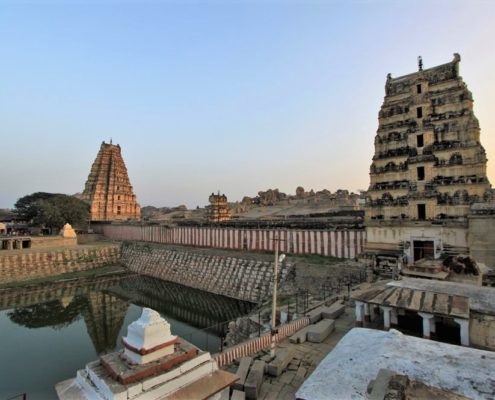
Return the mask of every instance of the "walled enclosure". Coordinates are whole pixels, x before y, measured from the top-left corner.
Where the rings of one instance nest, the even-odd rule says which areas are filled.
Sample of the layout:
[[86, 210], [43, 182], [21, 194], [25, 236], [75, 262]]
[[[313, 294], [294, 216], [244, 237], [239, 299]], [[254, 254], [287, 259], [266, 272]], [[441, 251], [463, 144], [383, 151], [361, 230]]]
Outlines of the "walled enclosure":
[[[269, 262], [250, 260], [234, 257], [216, 256], [165, 248], [157, 245], [124, 242], [122, 246], [122, 257], [121, 262], [130, 270], [137, 273], [150, 276], [213, 293], [245, 301], [256, 302], [262, 301], [267, 295], [271, 294], [273, 275], [273, 263]], [[279, 282], [284, 283], [294, 265], [284, 262], [280, 265], [279, 276]]]
[[127, 224], [103, 224], [94, 226], [94, 231], [103, 235], [112, 240], [119, 240], [142, 241], [146, 242], [239, 250], [274, 252], [275, 235], [280, 235], [280, 251], [289, 254], [313, 254], [343, 258], [354, 258], [363, 251], [365, 240], [365, 230], [308, 230], [286, 229], [256, 229], [234, 228], [199, 227], [138, 226]]
[[39, 252], [29, 252], [24, 250], [18, 253], [0, 254], [0, 284], [18, 282], [58, 275], [66, 273], [82, 271], [100, 267], [106, 265], [119, 263], [120, 259], [120, 246], [112, 245], [102, 247], [86, 248], [69, 248], [64, 250]]

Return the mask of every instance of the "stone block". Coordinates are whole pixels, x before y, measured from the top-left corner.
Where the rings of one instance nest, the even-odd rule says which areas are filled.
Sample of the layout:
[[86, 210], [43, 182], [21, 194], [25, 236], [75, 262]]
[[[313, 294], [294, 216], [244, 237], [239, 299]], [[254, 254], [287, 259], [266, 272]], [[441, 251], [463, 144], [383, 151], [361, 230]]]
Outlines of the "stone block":
[[267, 374], [272, 376], [277, 377], [285, 370], [291, 361], [294, 355], [294, 347], [291, 346], [286, 348], [278, 349], [276, 353], [275, 359], [267, 365]]
[[311, 326], [307, 333], [307, 339], [309, 342], [318, 343], [322, 342], [335, 328], [335, 320], [331, 319], [324, 319], [316, 324]]
[[244, 385], [244, 391], [246, 395], [246, 398], [250, 400], [254, 400], [258, 399], [259, 394], [261, 386], [263, 382], [263, 379], [265, 367], [265, 362], [260, 360], [256, 360], [250, 370]]
[[250, 357], [242, 357], [240, 360], [239, 366], [237, 370], [236, 375], [240, 377], [238, 381], [234, 383], [233, 388], [242, 391], [244, 390], [244, 386], [249, 370], [250, 364], [251, 366], [252, 358]]
[[311, 324], [313, 324], [321, 320], [321, 314], [324, 307], [317, 307], [316, 309], [309, 311], [306, 315], [309, 319]]
[[323, 319], [336, 319], [345, 312], [345, 305], [338, 302], [334, 302], [331, 306], [323, 308], [321, 315]]
[[312, 326], [307, 326], [294, 333], [289, 339], [290, 343], [294, 343], [298, 344], [306, 342], [307, 338], [307, 333], [309, 329]]

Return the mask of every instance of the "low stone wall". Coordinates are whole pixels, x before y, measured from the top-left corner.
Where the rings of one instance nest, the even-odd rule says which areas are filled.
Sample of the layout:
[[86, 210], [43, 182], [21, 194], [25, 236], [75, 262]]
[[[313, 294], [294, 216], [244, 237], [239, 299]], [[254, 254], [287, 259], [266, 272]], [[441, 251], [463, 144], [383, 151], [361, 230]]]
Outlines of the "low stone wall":
[[[259, 302], [271, 293], [273, 274], [273, 263], [239, 258], [235, 257], [211, 255], [172, 249], [156, 245], [137, 243], [122, 243], [122, 263], [131, 271], [217, 294], [241, 300], [253, 302]], [[280, 265], [279, 278], [280, 282], [284, 281], [294, 265], [284, 262]]]
[[[269, 348], [271, 345], [271, 332], [267, 332], [259, 337], [249, 340], [238, 345], [227, 348], [223, 352], [213, 355], [213, 357], [217, 362], [220, 367], [230, 364], [236, 359], [246, 356], [252, 355], [263, 349]], [[277, 343], [287, 337], [292, 335], [296, 332], [304, 327], [309, 325], [310, 321], [308, 317], [302, 317], [289, 323], [281, 325], [277, 327], [278, 332], [275, 336], [275, 342]]]
[[120, 247], [115, 245], [110, 246], [89, 248], [71, 248], [58, 251], [35, 252], [31, 252], [24, 250], [15, 255], [11, 253], [8, 255], [0, 254], [0, 284], [18, 282], [41, 278], [58, 275], [66, 273], [88, 270], [106, 265], [119, 263], [120, 259]]
[[60, 247], [73, 246], [77, 246], [77, 238], [66, 238], [59, 236], [31, 236], [31, 248], [37, 248], [35, 249], [43, 248]]

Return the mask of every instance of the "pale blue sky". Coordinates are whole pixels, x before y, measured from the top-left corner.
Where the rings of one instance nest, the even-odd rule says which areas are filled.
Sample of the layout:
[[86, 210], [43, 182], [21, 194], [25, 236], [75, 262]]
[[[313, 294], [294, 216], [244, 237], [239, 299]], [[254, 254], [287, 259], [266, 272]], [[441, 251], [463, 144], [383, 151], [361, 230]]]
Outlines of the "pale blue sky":
[[495, 183], [495, 115], [491, 106], [495, 105], [495, 1], [205, 1], [201, 2], [133, 1], [90, 1], [12, 2], [0, 0], [0, 207], [12, 207], [17, 198], [35, 191], [73, 193], [81, 191], [102, 140], [120, 143], [135, 192], [142, 206], [205, 205], [210, 193], [219, 189], [233, 201], [272, 187], [291, 194], [298, 185], [314, 190], [367, 189], [379, 108], [383, 100], [386, 73], [396, 76], [417, 71], [417, 55], [422, 55], [426, 68], [452, 60], [454, 51], [461, 54], [460, 72], [475, 98], [474, 110], [481, 124], [481, 139], [489, 158], [488, 168], [490, 181]]

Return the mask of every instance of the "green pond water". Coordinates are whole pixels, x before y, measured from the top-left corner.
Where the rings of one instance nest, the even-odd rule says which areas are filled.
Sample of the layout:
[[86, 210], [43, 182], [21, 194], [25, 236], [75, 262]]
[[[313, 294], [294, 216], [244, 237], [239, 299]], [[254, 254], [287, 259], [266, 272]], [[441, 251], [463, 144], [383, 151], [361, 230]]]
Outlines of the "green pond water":
[[248, 313], [253, 306], [252, 304], [208, 293], [152, 278], [136, 275], [120, 275], [53, 283], [0, 291], [0, 399], [4, 400], [23, 393], [27, 393], [27, 399], [56, 399], [54, 385], [59, 382], [74, 377], [78, 369], [83, 369], [88, 362], [97, 359], [99, 355], [122, 348], [121, 337], [126, 335], [128, 325], [140, 316], [142, 307], [154, 308], [171, 324], [172, 333], [181, 336], [202, 349], [213, 353], [220, 351], [222, 339], [226, 332], [227, 322]]

